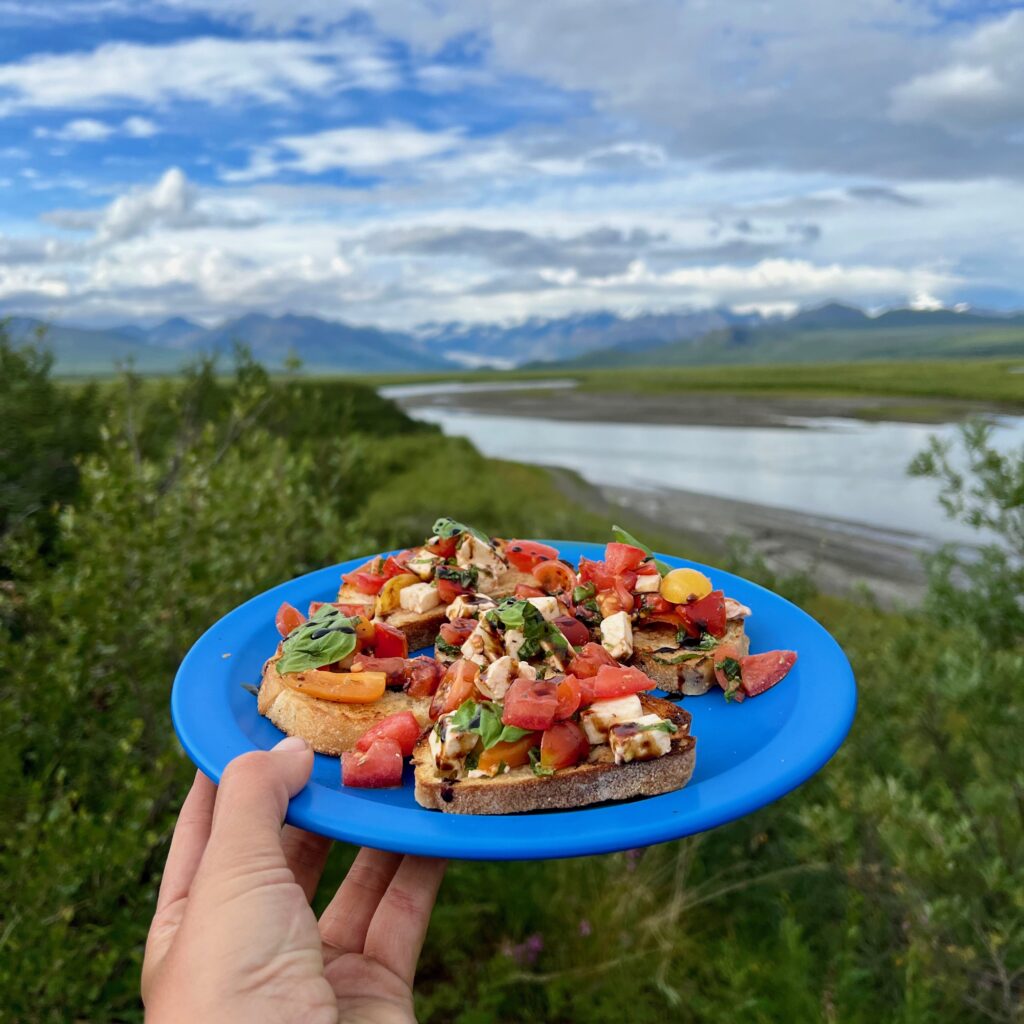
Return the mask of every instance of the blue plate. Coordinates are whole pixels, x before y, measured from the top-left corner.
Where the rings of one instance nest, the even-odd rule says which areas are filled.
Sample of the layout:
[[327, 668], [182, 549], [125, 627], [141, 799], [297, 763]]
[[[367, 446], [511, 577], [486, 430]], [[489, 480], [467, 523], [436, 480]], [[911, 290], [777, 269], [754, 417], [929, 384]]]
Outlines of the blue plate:
[[[659, 843], [712, 828], [767, 805], [803, 783], [827, 762], [846, 737], [854, 716], [857, 695], [852, 671], [843, 651], [820, 624], [788, 601], [745, 579], [691, 561], [660, 555], [673, 566], [693, 566], [709, 574], [716, 586], [754, 610], [747, 626], [753, 653], [781, 647], [798, 651], [799, 659], [787, 678], [773, 689], [741, 704], [727, 703], [719, 689], [682, 703], [693, 714], [692, 733], [697, 738], [696, 765], [691, 782], [682, 790], [659, 796], [568, 811], [502, 816], [464, 816], [424, 810], [415, 803], [409, 767], [401, 790], [362, 790], [341, 787], [339, 759], [316, 754], [311, 782], [289, 803], [288, 822], [343, 841], [392, 851], [466, 859], [497, 860], [542, 859], [604, 853]], [[333, 600], [342, 574], [366, 562], [362, 558], [307, 574], [259, 595], [229, 613], [206, 632], [188, 653], [176, 675], [171, 698], [172, 720], [185, 751], [204, 773], [217, 782], [230, 759], [249, 750], [271, 748], [283, 733], [257, 713], [256, 700], [241, 684], [259, 684], [261, 666], [279, 641], [273, 618], [282, 600], [304, 609], [310, 600]], [[603, 557], [603, 546], [550, 540], [568, 560]]]

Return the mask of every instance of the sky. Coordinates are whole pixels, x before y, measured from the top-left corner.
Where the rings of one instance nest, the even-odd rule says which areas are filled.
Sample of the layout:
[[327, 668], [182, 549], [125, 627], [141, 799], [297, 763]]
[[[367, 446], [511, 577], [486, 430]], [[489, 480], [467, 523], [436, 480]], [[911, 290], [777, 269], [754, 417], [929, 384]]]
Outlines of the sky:
[[1024, 4], [899, 0], [735, 2], [664, 0], [311, 0], [0, 0], [0, 311], [84, 324], [150, 323], [179, 314], [211, 324], [245, 312], [294, 313], [400, 328], [441, 321], [500, 322], [609, 309], [624, 315], [719, 306], [779, 314], [834, 299], [873, 309], [894, 305], [1024, 308]]

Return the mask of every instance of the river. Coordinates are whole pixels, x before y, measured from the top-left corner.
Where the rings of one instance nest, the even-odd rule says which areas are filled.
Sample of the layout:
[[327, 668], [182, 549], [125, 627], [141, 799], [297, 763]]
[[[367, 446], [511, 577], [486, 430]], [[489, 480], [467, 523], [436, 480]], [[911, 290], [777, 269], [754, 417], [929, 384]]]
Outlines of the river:
[[[572, 387], [570, 380], [499, 385], [445, 382], [382, 388], [382, 393], [401, 402], [413, 416], [439, 425], [448, 434], [466, 437], [485, 455], [544, 465], [568, 467], [598, 486], [642, 490], [670, 488], [832, 519], [853, 531], [862, 530], [919, 539], [919, 546], [944, 541], [976, 543], [978, 534], [943, 516], [936, 481], [907, 476], [907, 465], [932, 435], [953, 440], [957, 427], [952, 424], [928, 425], [900, 422], [874, 422], [836, 417], [788, 417], [781, 426], [690, 425], [572, 420], [501, 414], [500, 391]], [[1024, 417], [998, 417], [992, 441], [1001, 449], [1024, 444]], [[459, 395], [483, 391], [493, 391], [494, 413], [459, 407]]]

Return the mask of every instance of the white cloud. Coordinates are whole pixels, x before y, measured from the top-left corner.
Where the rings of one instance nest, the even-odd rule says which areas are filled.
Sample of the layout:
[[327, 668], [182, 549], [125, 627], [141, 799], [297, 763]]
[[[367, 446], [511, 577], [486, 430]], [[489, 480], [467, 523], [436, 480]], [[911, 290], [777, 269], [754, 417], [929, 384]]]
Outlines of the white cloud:
[[460, 139], [456, 131], [427, 132], [397, 122], [379, 127], [355, 127], [327, 130], [307, 135], [279, 137], [270, 147], [260, 147], [253, 151], [249, 165], [239, 170], [223, 171], [222, 176], [225, 181], [243, 182], [274, 176], [282, 170], [291, 170], [313, 175], [336, 169], [370, 171], [423, 159], [453, 149]]
[[978, 134], [994, 129], [1019, 131], [1024, 115], [1024, 11], [1018, 9], [995, 21], [982, 25], [965, 37], [954, 42], [950, 49], [950, 62], [938, 69], [925, 72], [896, 87], [892, 93], [891, 114], [897, 121], [935, 123], [957, 133]]
[[350, 34], [328, 40], [195, 38], [161, 45], [109, 42], [91, 51], [36, 55], [0, 66], [0, 116], [30, 109], [99, 109], [117, 104], [136, 103], [159, 107], [172, 100], [191, 100], [217, 106], [249, 101], [284, 103], [301, 94], [324, 95], [356, 87], [382, 90], [396, 84], [390, 63], [368, 42]]
[[122, 126], [123, 131], [128, 135], [135, 138], [147, 138], [157, 134], [160, 130], [158, 125], [150, 119], [139, 116], [130, 116], [123, 121]]
[[79, 118], [69, 121], [59, 128], [52, 129], [41, 126], [34, 128], [33, 135], [37, 138], [48, 138], [68, 142], [101, 142], [117, 134], [123, 134], [135, 138], [148, 138], [160, 132], [158, 127], [152, 120], [139, 116], [130, 116], [117, 125], [91, 118]]

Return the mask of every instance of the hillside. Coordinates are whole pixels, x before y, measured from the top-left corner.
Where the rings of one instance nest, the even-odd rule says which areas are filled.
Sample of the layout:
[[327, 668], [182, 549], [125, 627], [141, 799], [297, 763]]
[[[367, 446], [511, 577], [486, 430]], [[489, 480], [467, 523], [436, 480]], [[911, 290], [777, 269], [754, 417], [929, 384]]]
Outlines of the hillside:
[[751, 327], [736, 326], [714, 331], [696, 339], [686, 339], [631, 350], [603, 349], [556, 365], [568, 368], [597, 368], [795, 363], [901, 359], [947, 359], [1024, 356], [1024, 317], [1000, 318], [940, 311], [930, 312], [895, 310], [872, 319], [860, 311], [838, 306], [842, 314], [828, 308], [799, 314], [785, 323]]

